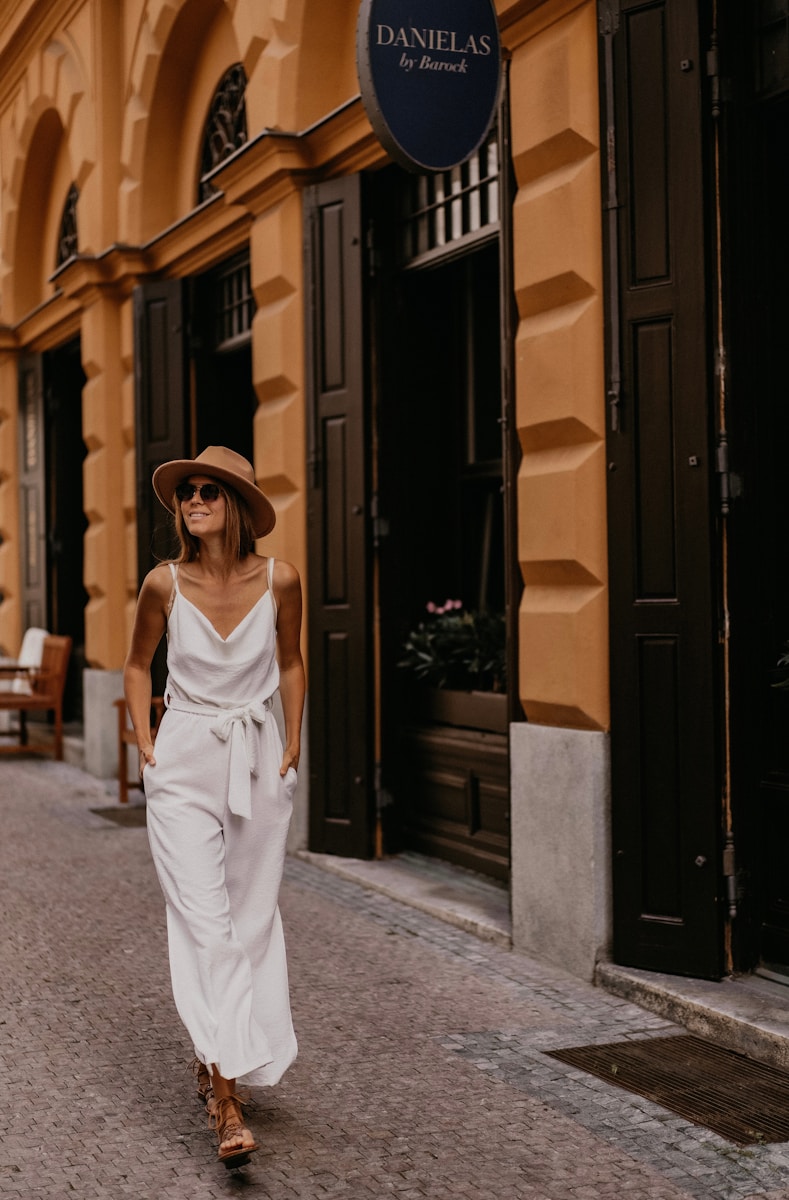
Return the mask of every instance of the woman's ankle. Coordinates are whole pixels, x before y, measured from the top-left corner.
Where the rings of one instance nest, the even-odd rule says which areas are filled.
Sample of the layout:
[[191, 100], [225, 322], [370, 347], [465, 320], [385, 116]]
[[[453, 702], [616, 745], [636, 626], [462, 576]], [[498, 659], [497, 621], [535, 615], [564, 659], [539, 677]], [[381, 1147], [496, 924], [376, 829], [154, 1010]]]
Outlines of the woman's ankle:
[[236, 1087], [236, 1080], [223, 1077], [219, 1072], [215, 1065], [212, 1065], [211, 1074], [213, 1089], [216, 1100], [235, 1095]]

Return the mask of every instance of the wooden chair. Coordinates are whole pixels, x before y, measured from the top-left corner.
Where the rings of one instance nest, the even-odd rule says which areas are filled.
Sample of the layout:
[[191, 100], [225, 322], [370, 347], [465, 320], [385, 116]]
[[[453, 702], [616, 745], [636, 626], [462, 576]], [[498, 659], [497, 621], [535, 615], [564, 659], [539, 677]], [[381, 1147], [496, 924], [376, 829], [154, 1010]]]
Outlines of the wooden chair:
[[[128, 788], [141, 788], [142, 784], [140, 778], [129, 781], [126, 747], [131, 745], [136, 747], [137, 743], [135, 732], [129, 725], [126, 705], [123, 697], [113, 701], [118, 713], [118, 767], [119, 803], [128, 803]], [[154, 742], [163, 716], [165, 707], [163, 697], [153, 697], [151, 703], [151, 729]]]
[[62, 702], [73, 639], [66, 636], [49, 635], [44, 640], [40, 667], [27, 669], [30, 686], [29, 693], [14, 691], [0, 692], [0, 711], [19, 711], [19, 743], [0, 746], [0, 755], [29, 752], [27, 721], [27, 712], [46, 711], [54, 713], [54, 740], [53, 751], [55, 759], [63, 760], [63, 725]]
[[[40, 668], [44, 641], [50, 631], [37, 627], [29, 627], [24, 633], [17, 659], [0, 658], [0, 692], [8, 692], [30, 694], [31, 690], [29, 674], [30, 668]], [[0, 734], [6, 734], [12, 731], [12, 710], [2, 709], [0, 713]]]

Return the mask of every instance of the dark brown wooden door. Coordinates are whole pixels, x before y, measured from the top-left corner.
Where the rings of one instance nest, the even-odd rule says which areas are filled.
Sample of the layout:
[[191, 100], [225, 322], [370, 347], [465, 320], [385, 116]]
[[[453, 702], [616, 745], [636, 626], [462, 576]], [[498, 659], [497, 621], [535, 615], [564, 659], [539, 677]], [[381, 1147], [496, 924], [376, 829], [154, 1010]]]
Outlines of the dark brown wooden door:
[[43, 356], [45, 402], [47, 498], [48, 626], [53, 633], [69, 636], [72, 642], [63, 706], [66, 720], [82, 720], [83, 671], [85, 666], [85, 610], [89, 596], [84, 586], [84, 539], [88, 524], [84, 511], [83, 482], [83, 465], [87, 452], [82, 436], [82, 392], [86, 378], [81, 363], [80, 339], [76, 338], [57, 348], [45, 352]]
[[789, 643], [789, 498], [786, 483], [786, 449], [789, 439], [785, 349], [789, 310], [786, 276], [789, 254], [789, 31], [779, 6], [727, 6], [721, 32], [722, 54], [730, 75], [724, 127], [724, 231], [727, 326], [729, 331], [729, 436], [736, 493], [730, 512], [732, 789], [738, 873], [738, 917], [734, 929], [735, 966], [741, 970], [754, 966], [789, 976], [789, 687], [771, 686], [789, 681], [789, 671], [777, 670], [778, 659]]
[[[22, 356], [19, 366], [19, 450], [20, 476], [20, 518], [22, 589], [22, 627], [48, 628], [46, 517], [45, 433], [44, 410], [43, 362], [41, 354]], [[8, 649], [16, 653], [17, 646]]]
[[163, 462], [186, 456], [188, 452], [188, 409], [186, 383], [186, 348], [183, 280], [147, 282], [136, 288], [134, 295], [135, 368], [137, 431], [137, 493], [138, 565], [140, 581], [155, 564], [173, 553], [172, 525], [167, 513], [153, 493], [151, 481], [154, 470]]
[[[696, 5], [682, 0], [626, 0], [608, 10], [613, 35], [603, 52], [612, 51], [613, 117], [618, 195], [618, 234], [608, 246], [609, 261], [619, 266], [609, 299], [611, 412], [608, 452], [611, 615], [612, 792], [615, 960], [648, 969], [715, 978], [721, 973], [722, 955], [719, 774], [716, 741], [716, 608], [713, 554], [712, 473], [705, 287], [701, 50]], [[616, 396], [616, 350], [621, 354], [621, 394]]]
[[[407, 270], [397, 264], [378, 281], [381, 307], [378, 319], [380, 491], [382, 509], [387, 519], [387, 536], [381, 548], [381, 679], [383, 780], [394, 802], [387, 814], [386, 847], [415, 850], [507, 881], [510, 862], [510, 802], [506, 683], [499, 667], [499, 691], [469, 696], [470, 681], [423, 682], [400, 666], [408, 633], [429, 618], [426, 606], [454, 598], [470, 613], [503, 614], [505, 606], [505, 556], [498, 244], [495, 239], [444, 262], [433, 262], [429, 270]], [[400, 167], [381, 173], [380, 186], [401, 197], [409, 181]]]
[[372, 772], [374, 723], [371, 680], [367, 416], [365, 400], [360, 178], [350, 177], [324, 183], [305, 190], [305, 244], [307, 249], [309, 389], [309, 493], [308, 510], [309, 578], [310, 848], [316, 851], [367, 858], [372, 850]]
[[[189, 455], [186, 341], [183, 280], [149, 282], [137, 287], [134, 293], [135, 376], [136, 404], [136, 473], [139, 582], [160, 561], [173, 557], [177, 548], [170, 516], [153, 493], [151, 481], [154, 470], [162, 463]], [[166, 677], [166, 650], [163, 638], [152, 663], [152, 680], [154, 695], [163, 693]]]
[[784, 549], [789, 543], [789, 500], [786, 483], [786, 451], [789, 435], [789, 407], [786, 402], [786, 334], [789, 305], [786, 277], [789, 248], [789, 134], [789, 87], [780, 98], [760, 105], [754, 115], [752, 144], [756, 203], [749, 224], [754, 233], [750, 266], [754, 287], [747, 290], [753, 304], [745, 377], [751, 381], [739, 398], [749, 416], [751, 460], [743, 502], [749, 542], [758, 559], [741, 583], [749, 589], [749, 614], [739, 610], [760, 641], [758, 652], [743, 665], [759, 671], [746, 710], [739, 704], [738, 736], [745, 737], [744, 750], [755, 752], [758, 776], [758, 795], [755, 811], [751, 804], [750, 821], [756, 852], [750, 863], [758, 913], [758, 958], [765, 967], [789, 975], [789, 687], [775, 689], [772, 668], [789, 647], [789, 563]]

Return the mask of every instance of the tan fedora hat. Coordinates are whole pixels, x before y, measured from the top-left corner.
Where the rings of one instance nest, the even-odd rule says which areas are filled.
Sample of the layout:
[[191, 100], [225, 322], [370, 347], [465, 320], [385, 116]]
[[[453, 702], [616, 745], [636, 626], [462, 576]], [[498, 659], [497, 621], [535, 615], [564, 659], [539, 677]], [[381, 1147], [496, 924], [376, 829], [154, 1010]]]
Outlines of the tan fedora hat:
[[276, 514], [270, 502], [256, 484], [253, 466], [243, 456], [225, 447], [219, 446], [209, 446], [194, 459], [173, 460], [160, 465], [155, 471], [152, 478], [153, 488], [160, 501], [170, 512], [174, 512], [174, 495], [177, 485], [192, 475], [205, 475], [230, 485], [245, 501], [251, 513], [256, 537], [263, 537], [273, 529], [276, 519]]

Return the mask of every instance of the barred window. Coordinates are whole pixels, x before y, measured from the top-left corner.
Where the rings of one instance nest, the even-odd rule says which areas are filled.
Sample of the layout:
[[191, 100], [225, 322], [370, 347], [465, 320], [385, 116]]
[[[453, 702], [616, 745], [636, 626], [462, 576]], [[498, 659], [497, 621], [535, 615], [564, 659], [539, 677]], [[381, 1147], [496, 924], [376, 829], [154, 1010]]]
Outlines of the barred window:
[[447, 171], [428, 175], [409, 176], [404, 191], [404, 203], [401, 215], [401, 257], [404, 265], [417, 265], [495, 235], [499, 228], [499, 156], [496, 129], [469, 160]]
[[242, 261], [235, 260], [213, 273], [214, 287], [213, 319], [214, 329], [214, 346], [217, 351], [226, 351], [246, 342], [250, 336], [255, 307], [251, 284], [249, 259], [245, 257]]

